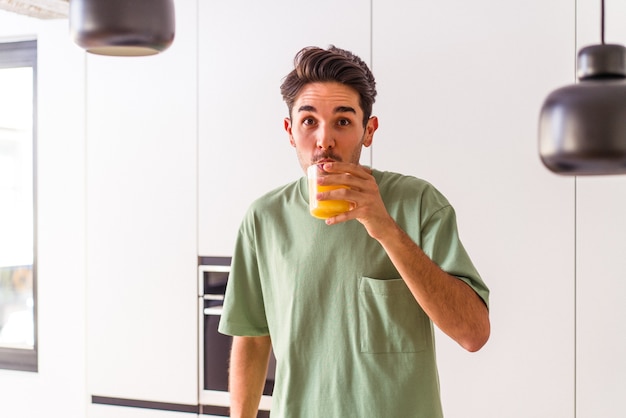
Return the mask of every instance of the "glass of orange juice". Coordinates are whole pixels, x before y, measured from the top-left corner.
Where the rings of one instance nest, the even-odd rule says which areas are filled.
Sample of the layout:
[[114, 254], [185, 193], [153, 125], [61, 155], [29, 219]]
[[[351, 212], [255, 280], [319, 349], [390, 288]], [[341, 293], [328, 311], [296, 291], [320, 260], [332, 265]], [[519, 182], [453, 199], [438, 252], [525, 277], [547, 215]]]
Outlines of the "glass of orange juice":
[[309, 196], [309, 209], [312, 216], [322, 219], [326, 219], [347, 211], [350, 210], [351, 206], [350, 202], [343, 200], [326, 200], [318, 201], [316, 197], [317, 193], [342, 188], [348, 188], [347, 186], [341, 185], [321, 185], [317, 184], [318, 178], [326, 174], [321, 165], [315, 164], [308, 167], [307, 172]]

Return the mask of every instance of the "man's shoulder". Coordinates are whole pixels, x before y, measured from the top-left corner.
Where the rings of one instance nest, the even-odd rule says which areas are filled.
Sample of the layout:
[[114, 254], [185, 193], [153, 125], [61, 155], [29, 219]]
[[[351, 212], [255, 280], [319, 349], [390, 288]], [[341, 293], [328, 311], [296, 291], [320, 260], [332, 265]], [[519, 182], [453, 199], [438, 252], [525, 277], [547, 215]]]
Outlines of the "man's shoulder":
[[373, 173], [381, 190], [399, 191], [400, 190], [412, 191], [414, 193], [421, 193], [428, 191], [439, 193], [433, 184], [426, 180], [412, 175], [389, 171], [385, 171], [373, 170]]
[[299, 192], [299, 184], [301, 180], [299, 179], [274, 188], [262, 194], [253, 200], [250, 206], [250, 210], [266, 209], [269, 207], [283, 206], [286, 202], [295, 198]]
[[416, 176], [387, 171], [382, 172], [378, 171], [374, 171], [374, 175], [377, 181], [381, 195], [389, 210], [393, 210], [392, 208], [405, 211], [416, 211], [426, 216], [442, 208], [451, 206], [447, 198], [430, 182]]

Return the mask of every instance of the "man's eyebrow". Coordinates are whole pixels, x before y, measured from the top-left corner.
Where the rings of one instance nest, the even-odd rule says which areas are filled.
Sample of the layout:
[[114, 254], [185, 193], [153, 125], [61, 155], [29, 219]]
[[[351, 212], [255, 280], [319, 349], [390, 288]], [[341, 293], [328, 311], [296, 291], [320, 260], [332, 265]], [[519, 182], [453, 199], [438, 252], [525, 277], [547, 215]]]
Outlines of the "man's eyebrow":
[[308, 105], [303, 105], [298, 108], [299, 113], [300, 112], [305, 111], [313, 112], [316, 112], [316, 108], [314, 106]]
[[349, 106], [339, 106], [334, 109], [334, 113], [352, 113], [356, 114], [356, 110], [353, 107]]
[[[339, 106], [334, 109], [334, 113], [351, 113], [356, 114], [356, 110], [353, 107], [349, 106]], [[302, 111], [309, 112], [315, 112], [317, 111], [315, 107], [310, 105], [303, 105], [298, 108], [298, 112], [304, 112]]]

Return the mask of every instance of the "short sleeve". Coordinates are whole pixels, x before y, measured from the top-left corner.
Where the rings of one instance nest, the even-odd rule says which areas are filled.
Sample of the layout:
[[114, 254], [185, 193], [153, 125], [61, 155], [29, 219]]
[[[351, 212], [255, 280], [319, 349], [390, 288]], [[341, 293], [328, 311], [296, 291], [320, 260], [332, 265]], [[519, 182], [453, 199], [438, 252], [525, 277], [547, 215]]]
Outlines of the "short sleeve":
[[441, 269], [467, 283], [481, 298], [489, 307], [489, 290], [483, 281], [465, 249], [459, 237], [455, 212], [452, 206], [446, 205], [437, 210], [425, 221], [422, 232], [422, 249]]
[[248, 336], [257, 336], [268, 335], [269, 331], [265, 311], [261, 282], [254, 245], [254, 224], [252, 215], [248, 212], [240, 228], [232, 260], [231, 270], [227, 284], [222, 315], [219, 324], [219, 332], [227, 335]]

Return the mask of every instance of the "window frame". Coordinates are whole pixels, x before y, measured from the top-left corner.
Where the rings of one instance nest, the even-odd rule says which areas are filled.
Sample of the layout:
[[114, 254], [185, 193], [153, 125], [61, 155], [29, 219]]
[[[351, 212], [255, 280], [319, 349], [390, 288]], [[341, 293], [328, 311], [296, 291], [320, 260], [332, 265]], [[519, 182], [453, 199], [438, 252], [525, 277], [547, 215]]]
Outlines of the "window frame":
[[34, 246], [32, 270], [33, 280], [33, 299], [34, 343], [32, 349], [0, 347], [0, 369], [17, 370], [21, 371], [38, 372], [38, 330], [37, 265], [37, 233], [38, 229], [37, 222], [37, 99], [37, 40], [24, 40], [22, 41], [0, 42], [0, 69], [23, 67], [33, 67], [33, 115], [32, 126], [33, 156], [33, 242]]

